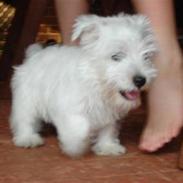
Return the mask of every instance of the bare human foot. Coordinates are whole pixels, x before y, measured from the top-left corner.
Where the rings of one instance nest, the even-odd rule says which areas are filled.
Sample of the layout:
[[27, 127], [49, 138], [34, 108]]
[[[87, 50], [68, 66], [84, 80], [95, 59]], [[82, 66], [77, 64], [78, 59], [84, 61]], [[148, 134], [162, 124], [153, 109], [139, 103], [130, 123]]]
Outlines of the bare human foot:
[[183, 77], [182, 60], [182, 56], [180, 51], [177, 52], [178, 49], [175, 50], [177, 51], [171, 55], [175, 57], [168, 57], [169, 54], [162, 56], [163, 54], [157, 56], [156, 61], [157, 63], [160, 58], [162, 63], [157, 64], [159, 71], [158, 76], [155, 80], [150, 89], [148, 99], [148, 108], [149, 112], [146, 126], [142, 135], [139, 147], [142, 151], [143, 150], [151, 152], [155, 151], [171, 140], [173, 138], [177, 136], [180, 130], [183, 125]]

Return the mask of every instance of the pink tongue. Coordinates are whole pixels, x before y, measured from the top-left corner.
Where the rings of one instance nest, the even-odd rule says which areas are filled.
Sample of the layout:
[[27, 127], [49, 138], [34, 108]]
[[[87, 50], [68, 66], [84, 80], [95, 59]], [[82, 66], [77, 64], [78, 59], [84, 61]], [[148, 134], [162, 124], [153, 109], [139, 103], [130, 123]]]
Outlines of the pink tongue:
[[140, 91], [132, 90], [134, 91], [125, 92], [125, 97], [130, 100], [134, 100], [138, 98], [140, 93], [138, 92]]

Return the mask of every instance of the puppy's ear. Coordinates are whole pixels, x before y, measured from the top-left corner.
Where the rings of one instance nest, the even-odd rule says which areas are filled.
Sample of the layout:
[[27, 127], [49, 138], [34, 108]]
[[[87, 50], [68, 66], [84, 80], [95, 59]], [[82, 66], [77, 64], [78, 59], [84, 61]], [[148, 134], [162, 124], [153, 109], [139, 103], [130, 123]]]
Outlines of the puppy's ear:
[[149, 29], [148, 30], [152, 29], [151, 28], [150, 23], [150, 21], [147, 16], [139, 14], [135, 15], [131, 15], [123, 13], [119, 13], [118, 16], [118, 17], [122, 18], [131, 24], [133, 24], [137, 26], [137, 28], [139, 28], [143, 30]]
[[133, 15], [132, 18], [136, 24], [137, 26], [141, 27], [142, 30], [147, 31], [152, 33], [152, 30], [150, 21], [147, 16], [142, 15], [138, 14], [140, 15]]
[[152, 29], [150, 20], [146, 16], [142, 15], [136, 15], [132, 16], [132, 18], [135, 24], [139, 29], [141, 33], [143, 39], [146, 43], [147, 46], [148, 44], [149, 50], [150, 48], [152, 52], [157, 52], [158, 45], [157, 44], [155, 40], [154, 33], [153, 34], [153, 29]]
[[76, 19], [76, 22], [73, 27], [73, 33], [71, 38], [73, 42], [74, 41], [78, 39], [80, 40], [80, 44], [83, 45], [89, 44], [89, 43], [93, 42], [98, 39], [99, 35], [99, 30], [98, 23], [99, 17], [95, 15], [89, 15], [85, 16], [81, 16]]

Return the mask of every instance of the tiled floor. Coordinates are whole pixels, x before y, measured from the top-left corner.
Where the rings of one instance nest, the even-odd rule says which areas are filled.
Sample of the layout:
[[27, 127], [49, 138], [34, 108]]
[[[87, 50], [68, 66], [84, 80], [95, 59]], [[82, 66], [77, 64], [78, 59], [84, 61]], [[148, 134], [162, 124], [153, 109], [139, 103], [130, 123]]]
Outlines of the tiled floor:
[[178, 155], [180, 138], [178, 138], [157, 153], [151, 154], [144, 154], [138, 150], [137, 146], [144, 119], [144, 113], [142, 109], [126, 118], [128, 122], [124, 123], [121, 133], [121, 139], [128, 149], [128, 153], [126, 155], [115, 157], [98, 157], [91, 153], [79, 159], [71, 159], [63, 155], [58, 146], [56, 136], [53, 130], [45, 127], [44, 132], [46, 143], [45, 145], [39, 148], [31, 149], [24, 149], [15, 147], [12, 143], [10, 131], [8, 123], [8, 117], [10, 109], [10, 100], [4, 99], [0, 101], [0, 183], [77, 183], [152, 183], [183, 183], [183, 172], [177, 169], [177, 159]]

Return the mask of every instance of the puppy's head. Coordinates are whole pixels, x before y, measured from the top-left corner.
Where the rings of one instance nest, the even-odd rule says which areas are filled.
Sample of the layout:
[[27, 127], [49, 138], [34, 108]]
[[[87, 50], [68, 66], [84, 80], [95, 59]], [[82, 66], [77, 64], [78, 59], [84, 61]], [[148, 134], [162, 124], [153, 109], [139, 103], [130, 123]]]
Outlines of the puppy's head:
[[119, 14], [118, 16], [108, 17], [99, 17], [95, 15], [86, 16], [82, 16], [78, 18], [74, 26], [74, 30], [72, 38], [74, 40], [79, 38], [80, 42], [80, 46], [86, 51], [91, 58], [93, 58], [92, 62], [95, 64], [98, 71], [103, 77], [110, 86], [112, 88], [120, 93], [126, 101], [130, 102], [134, 102], [138, 99], [140, 95], [140, 91], [147, 87], [155, 76], [156, 72], [152, 62], [154, 54], [157, 51], [156, 46], [148, 19], [144, 16], [140, 15], [136, 15], [132, 16], [131, 15]]

